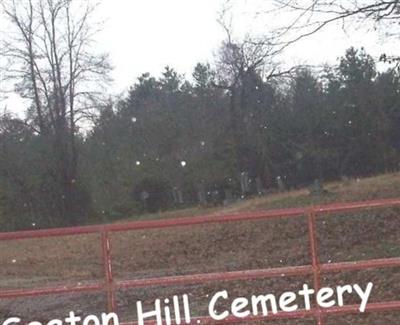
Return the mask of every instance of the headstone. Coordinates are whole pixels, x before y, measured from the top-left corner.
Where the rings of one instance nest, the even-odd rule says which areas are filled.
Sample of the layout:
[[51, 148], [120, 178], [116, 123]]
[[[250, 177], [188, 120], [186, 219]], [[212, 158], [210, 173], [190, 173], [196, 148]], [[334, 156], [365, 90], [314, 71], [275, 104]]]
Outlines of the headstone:
[[311, 186], [309, 190], [310, 194], [311, 195], [316, 196], [320, 196], [327, 193], [327, 192], [323, 187], [323, 185], [321, 181], [322, 180], [316, 179]]
[[278, 190], [281, 192], [285, 191], [285, 186], [283, 180], [281, 176], [277, 176], [276, 178]]
[[262, 195], [264, 192], [264, 190], [261, 178], [259, 177], [258, 176], [255, 180], [257, 194], [260, 195]]
[[220, 196], [219, 193], [218, 189], [214, 189], [211, 193], [211, 196], [212, 202], [214, 206], [218, 205]]
[[234, 202], [234, 199], [233, 194], [231, 189], [226, 189], [225, 187], [224, 192], [224, 196], [223, 205], [226, 206]]
[[183, 194], [181, 190], [179, 188], [177, 192], [178, 196], [178, 202], [179, 204], [183, 204], [184, 203]]
[[146, 190], [143, 190], [141, 193], [141, 199], [142, 201], [146, 201], [148, 199], [150, 195], [149, 194]]
[[175, 186], [172, 190], [173, 201], [175, 205], [176, 203], [177, 205], [179, 198], [178, 200], [177, 189]]
[[197, 195], [199, 204], [203, 205], [204, 204], [205, 204], [207, 200], [206, 197], [206, 193], [204, 187], [202, 187], [198, 190]]
[[350, 182], [350, 178], [346, 176], [342, 176], [341, 179], [342, 184], [344, 185], [348, 185], [352, 182]]
[[147, 200], [149, 199], [150, 195], [146, 190], [143, 190], [140, 194], [140, 198], [143, 204], [144, 211], [145, 210], [147, 210]]
[[249, 189], [249, 179], [248, 172], [242, 172], [240, 176], [240, 182], [242, 195], [248, 193]]
[[175, 204], [182, 204], [184, 203], [182, 191], [179, 188], [175, 187], [174, 187], [172, 192], [173, 194], [173, 199]]

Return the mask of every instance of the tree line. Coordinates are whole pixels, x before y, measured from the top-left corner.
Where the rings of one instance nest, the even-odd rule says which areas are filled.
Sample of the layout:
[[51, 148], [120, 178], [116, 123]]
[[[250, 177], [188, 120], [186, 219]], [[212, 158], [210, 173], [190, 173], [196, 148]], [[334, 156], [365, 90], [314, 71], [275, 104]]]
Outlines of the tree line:
[[292, 75], [265, 80], [255, 71], [248, 71], [236, 85], [233, 92], [218, 86], [217, 73], [209, 64], [197, 64], [191, 78], [185, 78], [167, 66], [159, 78], [144, 73], [130, 89], [126, 97], [102, 107], [93, 127], [86, 135], [78, 134], [75, 138], [80, 155], [77, 179], [71, 181], [77, 189], [74, 212], [67, 220], [57, 213], [63, 194], [50, 170], [58, 158], [51, 156], [51, 144], [16, 117], [2, 115], [0, 132], [1, 150], [0, 180], [2, 217], [10, 227], [29, 227], [33, 224], [49, 226], [100, 219], [105, 221], [145, 211], [154, 211], [180, 206], [213, 203], [255, 195], [283, 186], [290, 188], [308, 185], [317, 179], [324, 181], [386, 172], [398, 169], [400, 160], [400, 76], [397, 70], [378, 72], [374, 60], [362, 49], [349, 48], [337, 66], [327, 66], [317, 73], [307, 68], [299, 68]]

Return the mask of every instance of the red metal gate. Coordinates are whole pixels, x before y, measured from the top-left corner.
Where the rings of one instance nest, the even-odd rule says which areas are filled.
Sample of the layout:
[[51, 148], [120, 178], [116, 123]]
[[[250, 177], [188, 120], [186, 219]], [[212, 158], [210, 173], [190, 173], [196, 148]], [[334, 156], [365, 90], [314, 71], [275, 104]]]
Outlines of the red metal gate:
[[[0, 233], [0, 241], [14, 240], [32, 238], [39, 238], [100, 233], [104, 271], [104, 281], [92, 284], [73, 286], [62, 286], [40, 288], [4, 290], [0, 291], [0, 299], [56, 294], [84, 292], [107, 292], [108, 312], [117, 312], [117, 307], [115, 293], [117, 289], [157, 286], [167, 286], [202, 283], [214, 281], [242, 280], [299, 275], [313, 275], [314, 290], [320, 288], [321, 275], [325, 273], [338, 273], [346, 271], [384, 268], [391, 267], [400, 267], [400, 257], [337, 263], [321, 264], [318, 257], [318, 247], [316, 227], [316, 219], [319, 215], [361, 210], [371, 208], [380, 208], [400, 206], [400, 199], [370, 201], [327, 205], [323, 206], [263, 211], [228, 215], [204, 216], [163, 220], [133, 222], [128, 223], [43, 230]], [[308, 217], [308, 231], [312, 264], [309, 265], [215, 273], [197, 274], [117, 281], [113, 277], [111, 248], [109, 234], [115, 232], [122, 232], [132, 230], [151, 229], [217, 223], [235, 222], [287, 217], [304, 217]], [[309, 310], [301, 310], [290, 313], [280, 313], [269, 315], [267, 319], [289, 319], [314, 318], [319, 325], [323, 325], [325, 317], [329, 315], [336, 315], [355, 314], [359, 312], [359, 305], [349, 305], [342, 307], [333, 307], [328, 309], [316, 308]], [[388, 302], [372, 303], [367, 304], [366, 312], [374, 312], [400, 310], [400, 300]], [[193, 325], [199, 321], [203, 324], [226, 323], [224, 324], [241, 323], [245, 320], [232, 317], [217, 322], [208, 317], [201, 317], [193, 320]], [[266, 319], [258, 316], [246, 318], [246, 321], [252, 321]], [[128, 322], [123, 325], [134, 324], [136, 322]]]

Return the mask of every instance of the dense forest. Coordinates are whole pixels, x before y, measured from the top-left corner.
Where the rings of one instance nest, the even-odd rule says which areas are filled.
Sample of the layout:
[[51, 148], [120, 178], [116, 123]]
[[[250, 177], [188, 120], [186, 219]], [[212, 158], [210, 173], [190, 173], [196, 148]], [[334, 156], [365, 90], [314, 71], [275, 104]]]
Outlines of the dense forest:
[[78, 178], [70, 180], [77, 189], [76, 210], [68, 219], [62, 219], [59, 210], [63, 197], [53, 173], [56, 168], [48, 142], [23, 122], [7, 113], [1, 117], [1, 147], [0, 184], [2, 221], [11, 228], [84, 222], [93, 219], [107, 220], [128, 216], [145, 210], [152, 211], [186, 205], [213, 203], [256, 195], [282, 187], [289, 188], [307, 185], [316, 180], [331, 180], [346, 177], [369, 175], [398, 169], [400, 160], [400, 75], [395, 69], [377, 73], [374, 60], [362, 49], [350, 48], [336, 67], [325, 67], [324, 72], [316, 73], [306, 68], [299, 68], [291, 75], [266, 81], [255, 71], [247, 71], [231, 92], [218, 86], [217, 72], [208, 65], [198, 64], [191, 78], [186, 79], [168, 66], [159, 79], [144, 73], [131, 88], [127, 97], [98, 109], [101, 113], [88, 133], [75, 136], [79, 151]]
[[[32, 98], [32, 106], [28, 108], [26, 118], [18, 118], [5, 109], [0, 118], [0, 226], [5, 230], [50, 227], [109, 221], [137, 214], [200, 204], [205, 205], [221, 204], [275, 191], [307, 186], [314, 182], [369, 175], [396, 170], [400, 168], [400, 73], [397, 67], [387, 65], [387, 70], [377, 69], [377, 61], [362, 48], [349, 48], [335, 65], [320, 68], [301, 66], [277, 73], [265, 73], [265, 58], [249, 58], [241, 45], [225, 42], [215, 63], [197, 64], [191, 76], [184, 76], [168, 66], [157, 78], [145, 72], [123, 97], [99, 102], [93, 96], [79, 103], [77, 87], [80, 76], [89, 73], [106, 74], [108, 68], [104, 57], [87, 59], [85, 69], [74, 71], [75, 46], [73, 28], [68, 28], [65, 47], [69, 62], [62, 68], [40, 70], [39, 57], [27, 50], [25, 60], [31, 72], [20, 84], [26, 97]], [[29, 51], [32, 46], [31, 31], [23, 41]], [[56, 46], [49, 54], [52, 64], [58, 60]], [[61, 80], [66, 71], [70, 73], [64, 86]], [[48, 45], [57, 40], [49, 33]], [[43, 27], [54, 22], [42, 20]], [[48, 8], [55, 16], [59, 11]], [[68, 10], [65, 19], [70, 24]], [[84, 36], [76, 39], [84, 43]], [[30, 28], [28, 23], [20, 28]]]

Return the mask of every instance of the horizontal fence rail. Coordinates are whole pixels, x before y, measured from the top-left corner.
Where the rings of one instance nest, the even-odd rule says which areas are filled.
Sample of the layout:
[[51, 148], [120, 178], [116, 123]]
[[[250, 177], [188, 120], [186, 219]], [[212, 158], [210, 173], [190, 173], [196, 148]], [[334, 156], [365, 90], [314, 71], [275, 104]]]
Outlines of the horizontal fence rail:
[[[101, 225], [26, 231], [0, 233], [0, 241], [80, 235], [87, 234], [101, 234], [102, 263], [104, 270], [104, 280], [97, 283], [74, 285], [63, 285], [48, 287], [0, 290], [0, 299], [6, 299], [56, 294], [100, 292], [106, 292], [108, 312], [117, 312], [117, 305], [115, 293], [118, 289], [124, 289], [196, 284], [218, 281], [247, 280], [261, 278], [272, 278], [302, 275], [308, 275], [313, 277], [314, 288], [316, 292], [320, 287], [321, 276], [326, 273], [339, 273], [347, 271], [352, 271], [396, 267], [400, 267], [400, 257], [365, 260], [324, 264], [319, 262], [316, 222], [316, 218], [320, 215], [361, 210], [375, 208], [400, 207], [400, 199], [385, 199], [380, 200], [346, 203], [338, 203], [320, 206], [262, 211], [224, 215], [211, 215], [192, 217]], [[117, 280], [113, 279], [112, 260], [112, 253], [110, 239], [110, 233], [150, 229], [177, 227], [215, 223], [221, 223], [260, 220], [307, 216], [311, 263], [307, 265], [225, 272], [221, 272], [160, 277], [128, 280]], [[279, 319], [291, 319], [314, 318], [318, 325], [325, 325], [325, 317], [331, 315], [359, 314], [359, 306], [353, 305], [340, 307], [333, 307], [328, 309], [316, 308], [288, 313], [281, 312], [268, 316], [268, 320]], [[400, 310], [400, 300], [368, 304], [365, 312], [376, 312]], [[192, 324], [226, 324], [243, 323], [244, 319], [230, 317], [218, 322], [208, 317], [200, 317], [192, 320]], [[265, 320], [266, 316], [250, 316], [245, 319], [245, 322]], [[122, 323], [122, 325], [132, 325], [137, 323], [134, 321]], [[156, 321], [148, 321], [147, 324], [156, 324]]]

